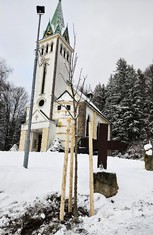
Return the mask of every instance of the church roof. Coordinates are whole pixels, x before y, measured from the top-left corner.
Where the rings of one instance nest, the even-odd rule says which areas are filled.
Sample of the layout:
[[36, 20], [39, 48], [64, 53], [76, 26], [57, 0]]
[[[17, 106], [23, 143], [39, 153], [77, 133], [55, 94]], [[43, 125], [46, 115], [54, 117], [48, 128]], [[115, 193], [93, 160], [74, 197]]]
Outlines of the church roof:
[[51, 36], [53, 33], [53, 31], [50, 21], [49, 21], [45, 31], [44, 33], [44, 37]]
[[[62, 36], [64, 37], [64, 38], [67, 42], [69, 45], [69, 37], [68, 26], [64, 29], [65, 26], [64, 23], [63, 11], [62, 10], [61, 0], [59, 0], [58, 4], [57, 5], [56, 9], [51, 20], [49, 20], [49, 22], [44, 33], [43, 38], [45, 38], [54, 34], [58, 33]], [[63, 34], [63, 29], [64, 31], [64, 32]]]
[[58, 4], [52, 19], [51, 22], [51, 23], [54, 27], [54, 29], [55, 31], [57, 27], [61, 29], [60, 30], [61, 32], [64, 27], [65, 27], [64, 24], [63, 12], [62, 11], [61, 0], [59, 0]]
[[67, 26], [63, 34], [63, 36], [68, 43], [69, 45], [70, 41], [69, 43], [69, 37], [68, 26]]

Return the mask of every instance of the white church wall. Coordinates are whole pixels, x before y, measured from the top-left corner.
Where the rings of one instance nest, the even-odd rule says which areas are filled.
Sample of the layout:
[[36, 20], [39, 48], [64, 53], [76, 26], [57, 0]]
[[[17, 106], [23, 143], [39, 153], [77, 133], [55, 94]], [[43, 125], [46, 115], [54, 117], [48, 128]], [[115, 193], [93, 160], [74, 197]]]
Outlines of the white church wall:
[[[52, 86], [53, 82], [54, 72], [56, 72], [55, 92], [54, 93], [55, 97], [57, 97], [61, 95], [66, 89], [67, 85], [65, 81], [68, 79], [68, 72], [66, 68], [68, 65], [67, 57], [67, 53], [69, 53], [69, 59], [72, 50], [69, 45], [65, 43], [58, 34], [53, 36], [46, 39], [41, 40], [40, 43], [40, 54], [41, 52], [41, 48], [44, 47], [44, 52], [46, 47], [46, 46], [51, 44], [52, 42], [53, 44], [53, 50], [52, 52], [48, 51], [48, 53], [45, 53], [41, 56], [39, 56], [39, 61], [37, 69], [36, 80], [35, 90], [34, 101], [34, 110], [38, 108], [42, 110], [47, 116], [48, 117], [50, 117], [50, 113], [52, 94]], [[46, 76], [45, 81], [44, 92], [42, 95], [41, 93], [43, 74], [44, 66], [43, 64], [45, 60], [47, 64], [46, 71]], [[57, 57], [56, 71], [54, 71], [56, 53], [57, 45], [57, 39], [59, 36], [59, 44], [58, 48]], [[65, 58], [64, 57], [64, 52], [60, 53], [60, 47], [61, 43], [65, 49], [66, 53]], [[40, 107], [39, 104], [40, 100], [44, 100], [44, 105]]]
[[[32, 123], [31, 128], [31, 130], [35, 130], [39, 129], [48, 128], [50, 125], [51, 121], [41, 121], [43, 122], [38, 122]], [[29, 125], [25, 124], [21, 126], [21, 130], [27, 130], [28, 128], [28, 126]]]
[[[44, 47], [44, 52], [46, 47], [46, 46], [51, 44], [52, 42], [53, 44], [53, 51], [51, 52], [49, 47], [49, 49], [48, 53], [44, 53], [44, 55], [40, 56], [39, 57], [39, 61], [37, 69], [36, 80], [35, 93], [34, 98], [35, 108], [40, 108], [49, 118], [50, 114], [51, 97], [52, 89], [52, 84], [54, 69], [55, 58], [55, 54], [56, 48], [57, 38], [53, 37], [43, 40], [40, 41], [40, 48], [42, 48], [43, 45]], [[47, 64], [46, 71], [46, 75], [44, 88], [44, 92], [42, 95], [41, 93], [43, 74], [44, 66], [43, 64], [45, 60]], [[44, 105], [40, 107], [39, 106], [39, 101], [42, 99], [44, 99]], [[41, 53], [41, 49], [40, 50]]]
[[107, 123], [105, 124], [109, 123], [103, 118], [99, 115], [97, 115], [97, 126], [99, 122], [100, 123]]
[[[68, 118], [70, 118], [69, 112], [67, 111], [65, 107], [62, 106], [63, 105], [70, 105], [72, 114], [73, 114], [72, 105], [72, 101], [67, 101], [70, 100], [70, 96], [66, 93], [60, 98], [62, 99], [59, 99], [58, 103], [54, 104], [54, 110], [53, 114], [54, 113], [53, 117], [56, 122], [57, 126], [56, 124], [56, 137], [58, 137], [61, 141], [63, 146], [65, 146], [66, 132], [67, 126], [67, 122]], [[58, 106], [61, 106], [60, 108], [62, 109], [58, 110]], [[64, 99], [65, 97], [66, 101]]]
[[[61, 39], [61, 36], [59, 39], [58, 57], [57, 66], [56, 77], [55, 92], [55, 96], [58, 97], [66, 90], [67, 86], [66, 81], [67, 81], [69, 77], [68, 76], [68, 70], [67, 70], [69, 67], [69, 60], [67, 60], [67, 53], [69, 53], [69, 56], [71, 52], [70, 49], [66, 43], [65, 45], [64, 40]], [[62, 46], [62, 53], [61, 51], [61, 44]], [[65, 54], [64, 52], [65, 49]], [[70, 56], [69, 57], [70, 59]]]
[[[96, 125], [97, 127], [99, 123], [104, 123], [108, 124], [108, 140], [110, 140], [111, 130], [111, 129], [110, 125], [106, 119], [97, 113], [96, 118]], [[86, 121], [88, 119], [88, 115], [90, 117], [90, 121], [93, 122], [94, 122], [94, 111], [90, 108], [87, 106], [86, 113]], [[97, 133], [97, 130], [96, 131]]]
[[86, 109], [86, 121], [88, 119], [88, 115], [90, 117], [90, 121], [93, 122], [94, 118], [94, 113], [92, 109], [87, 106]]
[[51, 145], [56, 136], [56, 125], [53, 121], [51, 124], [50, 122], [49, 134], [48, 139], [48, 143], [47, 150]]

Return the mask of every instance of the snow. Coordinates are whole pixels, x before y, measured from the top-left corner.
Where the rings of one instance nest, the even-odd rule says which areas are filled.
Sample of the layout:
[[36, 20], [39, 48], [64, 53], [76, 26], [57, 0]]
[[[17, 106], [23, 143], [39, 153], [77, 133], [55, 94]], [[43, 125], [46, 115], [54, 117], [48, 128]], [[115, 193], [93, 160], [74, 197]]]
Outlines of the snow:
[[15, 143], [11, 148], [10, 151], [18, 151], [18, 147]]
[[150, 156], [152, 156], [153, 155], [152, 150], [152, 146], [150, 142], [148, 143], [150, 144], [146, 144], [144, 147], [144, 151], [145, 150], [147, 155]]
[[[142, 235], [153, 235], [153, 185], [152, 181], [153, 175], [153, 171], [147, 171], [144, 167], [144, 161], [123, 159], [118, 158], [108, 157], [108, 172], [112, 172], [117, 174], [119, 189], [117, 195], [107, 199], [102, 195], [95, 193], [94, 197], [95, 215], [91, 217], [81, 217], [82, 222], [80, 226], [88, 233], [80, 233], [75, 230], [66, 230], [64, 224], [61, 229], [55, 233], [59, 235], [65, 234], [67, 235], [80, 234], [99, 235], [114, 234], [121, 235], [126, 234], [133, 235], [137, 234]], [[0, 227], [7, 222], [3, 215], [15, 206], [17, 213], [23, 213], [25, 203], [32, 203], [37, 198], [42, 198], [51, 193], [61, 191], [62, 174], [64, 153], [53, 152], [41, 153], [30, 153], [28, 169], [23, 168], [23, 162], [24, 152], [0, 152]], [[78, 180], [79, 206], [87, 206], [89, 210], [89, 165], [88, 163], [89, 159], [88, 155], [84, 155], [78, 154], [78, 167], [79, 171]], [[97, 156], [93, 156], [94, 170], [96, 173]], [[45, 214], [41, 213], [40, 217], [44, 218]], [[68, 194], [68, 183], [67, 185], [67, 196]]]
[[147, 151], [146, 150], [146, 154], [149, 156], [152, 156], [152, 150], [151, 149]]
[[150, 142], [148, 145], [147, 143], [144, 147], [145, 151], [152, 149], [152, 146]]
[[54, 152], [59, 151], [57, 152], [62, 151], [64, 151], [64, 148], [60, 139], [56, 137], [53, 141], [49, 149], [47, 150], [49, 151], [53, 151]]

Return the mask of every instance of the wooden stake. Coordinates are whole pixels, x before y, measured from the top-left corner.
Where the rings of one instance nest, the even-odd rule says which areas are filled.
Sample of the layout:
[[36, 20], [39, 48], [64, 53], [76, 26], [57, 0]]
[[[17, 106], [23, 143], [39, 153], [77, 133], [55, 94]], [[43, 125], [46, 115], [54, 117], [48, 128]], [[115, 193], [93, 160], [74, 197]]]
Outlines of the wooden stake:
[[70, 131], [70, 127], [71, 119], [69, 119], [67, 120], [68, 124], [66, 134], [65, 152], [64, 158], [63, 173], [62, 182], [61, 197], [60, 212], [60, 219], [61, 221], [64, 220], [64, 211], [65, 199], [66, 183], [67, 172], [68, 158], [69, 142]]
[[70, 158], [70, 167], [69, 182], [69, 201], [68, 208], [68, 212], [72, 212], [72, 200], [73, 184], [73, 170], [74, 154], [74, 144], [75, 140], [74, 131], [74, 123], [71, 128], [71, 151], [70, 155], [71, 153]]
[[94, 192], [93, 177], [93, 139], [92, 141], [93, 135], [93, 131], [92, 124], [93, 123], [89, 122], [89, 176], [90, 192], [90, 216], [93, 216], [94, 214]]

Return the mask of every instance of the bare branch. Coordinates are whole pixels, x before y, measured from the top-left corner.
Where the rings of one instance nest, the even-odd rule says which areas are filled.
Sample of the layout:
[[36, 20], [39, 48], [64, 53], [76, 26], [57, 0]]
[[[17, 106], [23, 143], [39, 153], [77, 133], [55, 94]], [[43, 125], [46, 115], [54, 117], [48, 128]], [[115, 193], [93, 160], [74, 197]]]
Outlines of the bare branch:
[[54, 95], [55, 102], [65, 108], [66, 110], [72, 118], [74, 121], [74, 117], [70, 111], [71, 110], [68, 110], [67, 106], [62, 103], [60, 102], [62, 101], [58, 101], [56, 97]]
[[[79, 106], [79, 102], [80, 102], [82, 98], [83, 93], [82, 91], [79, 97], [79, 99], [77, 103], [77, 108]], [[84, 87], [87, 76], [83, 78], [82, 89]]]
[[81, 82], [82, 72], [83, 69], [81, 68], [79, 76], [79, 78], [76, 88], [76, 94], [78, 92], [79, 88]]

